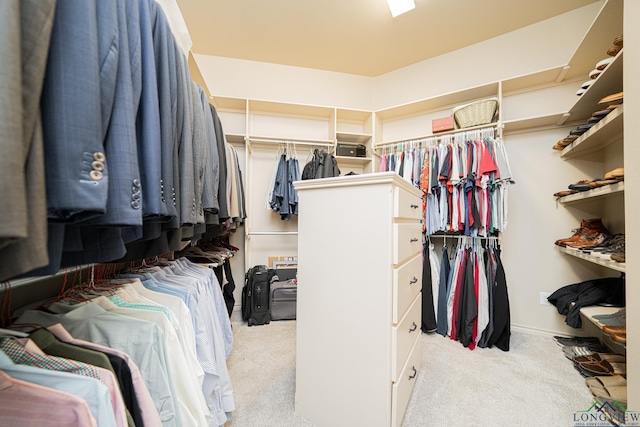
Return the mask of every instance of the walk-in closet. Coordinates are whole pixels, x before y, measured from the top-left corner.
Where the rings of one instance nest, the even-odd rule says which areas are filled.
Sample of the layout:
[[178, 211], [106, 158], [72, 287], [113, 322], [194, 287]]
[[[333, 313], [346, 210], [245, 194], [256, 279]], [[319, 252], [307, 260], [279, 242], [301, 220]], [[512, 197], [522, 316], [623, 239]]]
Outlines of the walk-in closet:
[[1, 426], [193, 427], [462, 426], [471, 425], [640, 426], [640, 295], [640, 227], [634, 219], [640, 207], [640, 145], [640, 83], [634, 77], [640, 64], [640, 3], [635, 0], [461, 1], [405, 0], [398, 11], [392, 0], [292, 1], [89, 0], [5, 0], [0, 7], [0, 113], [0, 171], [4, 201], [0, 211], [0, 419]]

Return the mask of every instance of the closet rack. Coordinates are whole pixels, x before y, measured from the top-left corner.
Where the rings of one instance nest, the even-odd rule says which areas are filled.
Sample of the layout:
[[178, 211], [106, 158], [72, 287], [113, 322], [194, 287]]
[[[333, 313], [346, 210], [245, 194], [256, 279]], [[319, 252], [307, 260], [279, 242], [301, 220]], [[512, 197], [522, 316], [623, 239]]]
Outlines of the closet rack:
[[462, 140], [473, 139], [495, 138], [497, 136], [501, 136], [501, 125], [495, 122], [490, 124], [476, 126], [445, 133], [406, 140], [401, 140], [375, 144], [373, 150], [380, 150], [391, 149], [409, 146], [418, 147], [425, 145], [430, 145], [445, 140], [449, 140], [454, 141], [458, 139]]
[[296, 145], [300, 146], [321, 147], [333, 147], [334, 143], [331, 141], [321, 141], [289, 139], [281, 138], [257, 138], [247, 137], [246, 140], [248, 143], [248, 147], [250, 154], [252, 151], [252, 143], [272, 144], [281, 145], [293, 145], [295, 150]]
[[247, 237], [254, 235], [298, 235], [298, 231], [249, 231], [246, 233]]

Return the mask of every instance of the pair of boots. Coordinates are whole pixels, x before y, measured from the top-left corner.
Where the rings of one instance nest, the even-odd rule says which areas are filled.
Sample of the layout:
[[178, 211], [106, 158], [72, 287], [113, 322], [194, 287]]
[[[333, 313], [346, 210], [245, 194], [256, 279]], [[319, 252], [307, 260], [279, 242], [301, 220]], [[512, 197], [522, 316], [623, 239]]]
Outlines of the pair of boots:
[[611, 233], [608, 230], [603, 224], [600, 218], [594, 218], [592, 219], [584, 219], [581, 221], [580, 228], [576, 230], [572, 236], [568, 238], [560, 239], [555, 242], [556, 245], [564, 247], [581, 248], [585, 247], [596, 246], [603, 242]]

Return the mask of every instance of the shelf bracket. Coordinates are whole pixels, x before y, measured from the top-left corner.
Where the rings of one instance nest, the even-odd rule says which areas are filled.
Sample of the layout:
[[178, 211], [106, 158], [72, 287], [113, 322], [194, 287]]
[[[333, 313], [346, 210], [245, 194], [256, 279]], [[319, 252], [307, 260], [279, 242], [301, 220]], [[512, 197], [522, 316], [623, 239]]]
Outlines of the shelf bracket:
[[565, 65], [560, 71], [555, 81], [557, 83], [561, 83], [564, 79], [569, 71], [571, 67], [570, 65]]

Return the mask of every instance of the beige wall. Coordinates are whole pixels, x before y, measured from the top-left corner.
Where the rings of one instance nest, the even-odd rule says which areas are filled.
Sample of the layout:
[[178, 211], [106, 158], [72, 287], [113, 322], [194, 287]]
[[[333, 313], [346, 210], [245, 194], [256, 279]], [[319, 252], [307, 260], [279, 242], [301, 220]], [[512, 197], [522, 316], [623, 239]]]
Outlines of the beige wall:
[[[212, 94], [216, 96], [254, 99], [375, 111], [392, 106], [416, 101], [502, 80], [563, 66], [569, 61], [602, 4], [598, 2], [571, 12], [484, 42], [374, 78], [249, 61], [196, 55], [197, 62]], [[560, 254], [552, 243], [557, 239], [568, 236], [587, 213], [577, 208], [558, 208], [552, 195], [578, 179], [593, 178], [602, 173], [602, 165], [585, 160], [566, 163], [551, 148], [556, 141], [567, 134], [569, 127], [548, 130], [523, 132], [505, 136], [505, 140], [517, 183], [510, 188], [509, 213], [509, 227], [503, 235], [503, 259], [508, 281], [513, 326], [548, 332], [572, 334], [576, 332], [564, 324], [564, 316], [560, 316], [553, 306], [539, 304], [540, 292], [550, 293], [564, 285], [608, 273], [599, 268]], [[566, 111], [575, 101], [575, 83], [532, 88], [507, 95], [504, 100], [504, 118], [509, 120]], [[253, 171], [254, 175], [270, 176], [271, 169]]]

